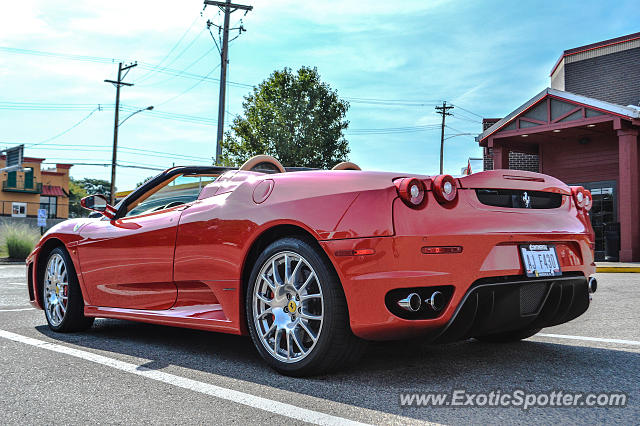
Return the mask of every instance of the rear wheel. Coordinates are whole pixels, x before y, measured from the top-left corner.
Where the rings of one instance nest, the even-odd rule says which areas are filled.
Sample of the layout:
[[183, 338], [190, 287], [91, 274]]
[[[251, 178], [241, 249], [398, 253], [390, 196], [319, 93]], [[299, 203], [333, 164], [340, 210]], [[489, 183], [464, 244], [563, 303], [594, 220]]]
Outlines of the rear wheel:
[[311, 242], [300, 238], [284, 238], [269, 245], [256, 261], [252, 271], [246, 295], [246, 314], [251, 338], [261, 356], [274, 368], [284, 374], [296, 376], [318, 374], [344, 366], [358, 358], [364, 348], [364, 342], [353, 335], [350, 329], [346, 301], [338, 278], [328, 261]]
[[538, 333], [542, 328], [537, 328], [535, 329], [530, 329], [518, 330], [488, 335], [474, 337], [478, 340], [486, 342], [497, 343], [505, 343], [517, 341], [526, 339]]
[[49, 255], [43, 277], [43, 305], [47, 322], [51, 329], [58, 332], [80, 331], [88, 328], [92, 325], [94, 318], [84, 316], [84, 304], [82, 294], [72, 262], [67, 252], [63, 248], [57, 247]]

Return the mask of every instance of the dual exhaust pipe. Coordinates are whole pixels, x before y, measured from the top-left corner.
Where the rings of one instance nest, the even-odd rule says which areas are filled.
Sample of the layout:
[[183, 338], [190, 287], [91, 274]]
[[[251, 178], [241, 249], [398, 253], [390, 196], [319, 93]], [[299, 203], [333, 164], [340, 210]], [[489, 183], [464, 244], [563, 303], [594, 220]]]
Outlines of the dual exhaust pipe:
[[[409, 294], [405, 298], [398, 301], [397, 303], [399, 307], [410, 312], [415, 312], [419, 311], [422, 306], [423, 301], [420, 295], [414, 292]], [[435, 311], [440, 311], [444, 306], [445, 302], [445, 298], [443, 294], [439, 291], [434, 291], [429, 298], [425, 299], [424, 302], [431, 309]]]
[[[423, 302], [421, 296], [417, 293], [413, 292], [397, 302], [398, 306], [403, 309], [410, 312], [416, 312], [420, 310]], [[445, 302], [445, 296], [439, 291], [434, 291], [429, 298], [425, 299], [424, 302], [429, 308], [437, 312], [444, 308]], [[590, 294], [596, 293], [598, 284], [595, 277], [590, 277], [588, 280], [588, 290]]]

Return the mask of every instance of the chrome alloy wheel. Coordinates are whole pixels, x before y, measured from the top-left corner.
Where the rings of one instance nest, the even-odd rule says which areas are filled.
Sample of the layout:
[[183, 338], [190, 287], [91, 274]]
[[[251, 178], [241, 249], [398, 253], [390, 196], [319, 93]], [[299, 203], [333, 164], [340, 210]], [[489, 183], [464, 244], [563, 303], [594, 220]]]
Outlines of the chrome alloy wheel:
[[64, 259], [60, 254], [54, 253], [49, 259], [45, 272], [44, 283], [44, 306], [46, 315], [51, 324], [56, 327], [62, 323], [68, 306], [68, 300], [69, 288], [68, 273]]
[[291, 251], [283, 251], [276, 254], [265, 262], [257, 276], [252, 295], [253, 311], [253, 319], [258, 338], [267, 351], [277, 360], [288, 363], [298, 362], [307, 356], [315, 346], [322, 330], [324, 309], [324, 301], [320, 282], [316, 273], [308, 261], [300, 255]]

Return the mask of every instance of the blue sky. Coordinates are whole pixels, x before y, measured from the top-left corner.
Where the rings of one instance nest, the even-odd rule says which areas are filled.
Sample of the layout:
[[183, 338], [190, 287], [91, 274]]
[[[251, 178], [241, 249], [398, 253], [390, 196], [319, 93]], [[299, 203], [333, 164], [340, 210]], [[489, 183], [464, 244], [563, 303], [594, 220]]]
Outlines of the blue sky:
[[[481, 132], [480, 117], [502, 117], [549, 85], [549, 72], [563, 50], [640, 30], [640, 9], [635, 1], [617, 1], [615, 8], [602, 1], [491, 1], [479, 2], [436, 0], [394, 2], [382, 1], [342, 1], [244, 0], [255, 9], [243, 17], [239, 11], [232, 16], [232, 24], [242, 18], [247, 31], [230, 45], [229, 80], [237, 84], [229, 85], [226, 123], [241, 112], [242, 97], [275, 69], [313, 66], [340, 96], [350, 100], [348, 140], [351, 148], [350, 159], [366, 170], [389, 170], [435, 174], [438, 170], [439, 128], [433, 105], [444, 100], [457, 106], [448, 121], [447, 135]], [[215, 151], [218, 81], [200, 80], [193, 74], [219, 78], [219, 57], [204, 23], [209, 19], [220, 24], [221, 18], [214, 8], [203, 9], [201, 0], [161, 1], [23, 1], [6, 4], [0, 17], [0, 47], [0, 71], [0, 146], [26, 143], [26, 155], [46, 158], [53, 162], [110, 163], [114, 108], [96, 111], [72, 130], [52, 139], [90, 114], [99, 105], [113, 105], [116, 90], [102, 80], [115, 77], [117, 65], [107, 58], [140, 61], [126, 79], [136, 85], [122, 89], [121, 102], [130, 108], [154, 105], [155, 111], [139, 113], [120, 128], [119, 161], [130, 166], [165, 167], [182, 164], [208, 164]], [[446, 140], [445, 171], [457, 175], [469, 158], [482, 155], [472, 136], [459, 136]], [[124, 166], [118, 169], [117, 188], [130, 189], [138, 182], [156, 172]], [[109, 179], [109, 167], [75, 165], [71, 170], [73, 176]], [[82, 56], [82, 60], [18, 53], [13, 48]], [[182, 73], [152, 72], [157, 64]]]

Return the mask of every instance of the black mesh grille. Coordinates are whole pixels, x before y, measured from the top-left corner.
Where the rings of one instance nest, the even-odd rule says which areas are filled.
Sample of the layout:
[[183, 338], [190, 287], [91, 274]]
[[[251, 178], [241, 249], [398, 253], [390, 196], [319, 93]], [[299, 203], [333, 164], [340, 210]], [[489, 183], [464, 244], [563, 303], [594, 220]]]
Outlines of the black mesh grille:
[[520, 311], [521, 315], [530, 315], [536, 313], [547, 291], [548, 284], [544, 282], [533, 283], [520, 287]]
[[560, 207], [562, 203], [562, 194], [539, 191], [532, 191], [505, 189], [476, 189], [476, 193], [479, 201], [483, 204], [499, 207], [514, 208], [551, 209]]

